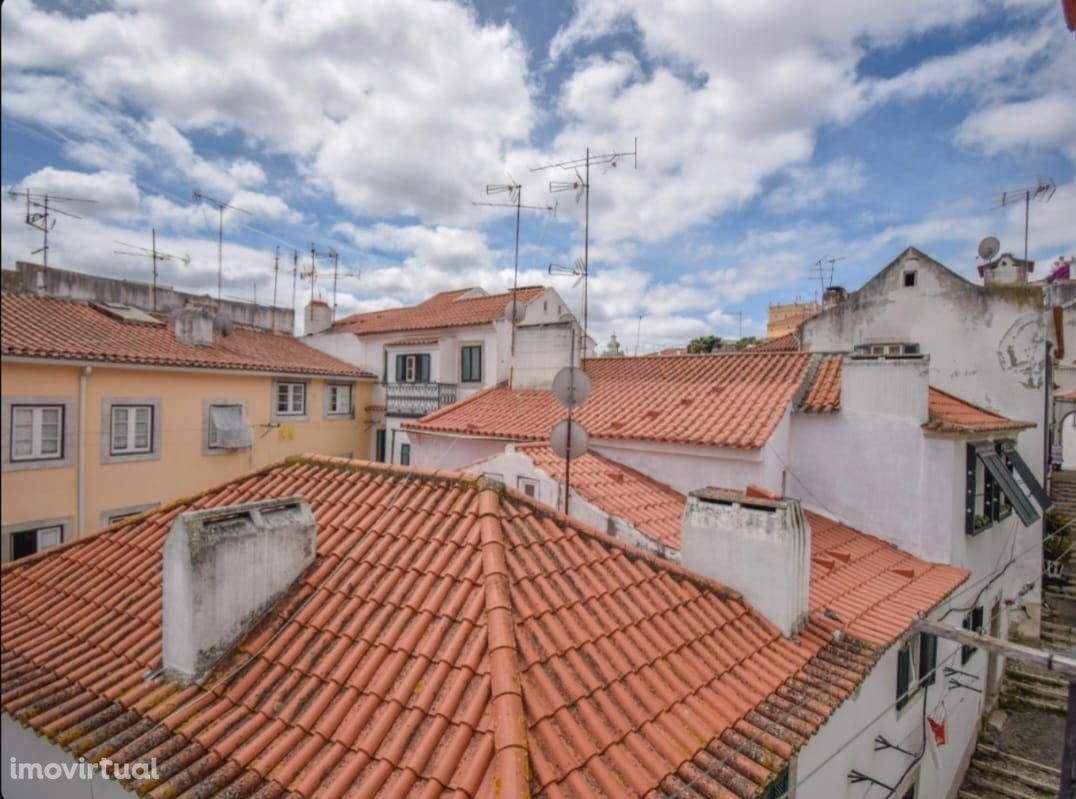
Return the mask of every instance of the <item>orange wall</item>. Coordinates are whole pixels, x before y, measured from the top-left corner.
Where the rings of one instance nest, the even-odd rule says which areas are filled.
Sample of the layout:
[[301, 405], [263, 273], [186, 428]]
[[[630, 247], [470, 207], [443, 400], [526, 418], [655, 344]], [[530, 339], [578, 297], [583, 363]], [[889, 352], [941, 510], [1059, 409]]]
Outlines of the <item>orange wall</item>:
[[[2, 368], [3, 396], [52, 396], [74, 400], [69, 424], [73, 426], [72, 463], [65, 467], [2, 472], [2, 525], [77, 515], [77, 482], [78, 448], [84, 441], [86, 476], [86, 518], [84, 528], [87, 532], [99, 529], [103, 512], [180, 497], [293, 454], [304, 452], [370, 457], [369, 431], [363, 422], [373, 389], [371, 381], [354, 383], [355, 419], [326, 419], [323, 412], [324, 379], [309, 379], [307, 394], [308, 419], [269, 427], [273, 377], [257, 375], [93, 367], [88, 379], [84, 433], [78, 431], [78, 394], [82, 367], [4, 362]], [[103, 400], [107, 397], [161, 399], [161, 442], [159, 459], [128, 462], [102, 463]], [[203, 402], [205, 398], [247, 400], [247, 416], [253, 428], [253, 447], [232, 453], [203, 455]]]

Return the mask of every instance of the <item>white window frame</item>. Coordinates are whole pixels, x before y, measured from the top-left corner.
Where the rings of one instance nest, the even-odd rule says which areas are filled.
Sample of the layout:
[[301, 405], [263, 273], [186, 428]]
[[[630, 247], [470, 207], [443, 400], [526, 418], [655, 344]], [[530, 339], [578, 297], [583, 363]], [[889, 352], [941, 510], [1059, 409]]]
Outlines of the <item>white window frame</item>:
[[[109, 454], [113, 456], [153, 453], [154, 445], [154, 406], [150, 404], [113, 404], [110, 410], [109, 445]], [[146, 426], [145, 443], [140, 446], [137, 441], [137, 427], [139, 423], [138, 415], [144, 412]], [[116, 445], [117, 424], [121, 424], [126, 428], [123, 433], [126, 444], [118, 449]], [[125, 420], [121, 423], [116, 420], [119, 414], [125, 415]]]
[[[15, 536], [20, 535], [33, 534], [35, 538], [35, 552], [25, 557], [39, 553], [64, 542], [67, 538], [67, 533], [70, 528], [70, 519], [55, 519], [14, 526], [3, 528], [3, 535], [2, 560], [6, 563], [13, 560]], [[42, 546], [42, 534], [51, 534], [55, 536], [55, 540]]]
[[[341, 383], [328, 383], [326, 386], [326, 415], [337, 416], [350, 416], [353, 412], [353, 385]], [[341, 392], [346, 392], [346, 403], [344, 408], [339, 408], [339, 398]]]
[[[519, 491], [527, 496], [537, 499], [539, 498], [539, 481], [534, 479], [521, 476], [517, 478], [517, 487]], [[533, 493], [527, 490], [532, 489]]]
[[[307, 415], [307, 383], [300, 381], [275, 381], [274, 386], [273, 408], [275, 417], [303, 417]], [[282, 393], [286, 396], [285, 402], [287, 410], [280, 410], [280, 402], [283, 397]], [[298, 396], [298, 407], [295, 401]]]
[[[470, 384], [479, 384], [483, 382], [484, 376], [484, 345], [480, 342], [473, 342], [460, 344], [460, 382]], [[475, 348], [478, 352], [477, 365], [478, 376], [470, 375], [465, 375], [465, 366], [467, 362], [464, 356], [464, 353]]]
[[245, 413], [245, 406], [239, 403], [219, 402], [209, 403], [206, 416], [207, 418], [207, 449], [214, 452], [226, 452], [231, 450], [222, 446], [214, 441], [217, 432], [214, 425], [212, 417], [212, 410], [216, 408], [234, 408], [239, 414], [241, 421]]
[[418, 370], [417, 365], [419, 360], [417, 355], [409, 354], [404, 357], [404, 374], [405, 382], [412, 383], [416, 382]]
[[[16, 403], [9, 408], [11, 436], [9, 455], [11, 463], [20, 463], [42, 461], [64, 461], [66, 409], [62, 403], [46, 404]], [[16, 417], [20, 413], [30, 413], [30, 454], [16, 454]], [[57, 421], [56, 450], [47, 452], [43, 448], [42, 430], [46, 411], [55, 411], [58, 415]]]

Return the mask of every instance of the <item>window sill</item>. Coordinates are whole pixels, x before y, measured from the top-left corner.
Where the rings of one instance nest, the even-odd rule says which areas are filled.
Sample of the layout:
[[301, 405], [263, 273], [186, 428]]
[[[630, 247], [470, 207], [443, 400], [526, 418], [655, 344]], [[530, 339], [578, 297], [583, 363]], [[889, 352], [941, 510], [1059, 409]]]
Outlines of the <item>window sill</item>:
[[159, 451], [152, 451], [148, 452], [120, 453], [102, 453], [101, 463], [105, 465], [158, 460], [162, 457]]
[[4, 459], [2, 469], [4, 472], [13, 471], [20, 471], [35, 470], [55, 468], [63, 468], [72, 466], [72, 461], [71, 457], [66, 456], [61, 458], [52, 458], [30, 459], [12, 460]]

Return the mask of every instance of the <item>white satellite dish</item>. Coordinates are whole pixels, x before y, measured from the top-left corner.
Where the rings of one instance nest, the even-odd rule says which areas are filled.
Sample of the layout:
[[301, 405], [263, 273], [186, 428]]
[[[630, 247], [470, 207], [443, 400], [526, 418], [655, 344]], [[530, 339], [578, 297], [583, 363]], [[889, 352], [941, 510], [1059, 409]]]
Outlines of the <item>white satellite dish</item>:
[[519, 323], [524, 317], [526, 308], [519, 300], [513, 299], [506, 304], [504, 315], [507, 320], [512, 323]]
[[564, 367], [557, 372], [552, 384], [552, 392], [555, 398], [564, 406], [568, 408], [575, 408], [586, 402], [590, 395], [592, 386], [590, 379], [580, 367]]
[[[550, 446], [558, 456], [570, 460], [575, 459], [585, 454], [588, 448], [589, 438], [588, 434], [584, 427], [575, 421], [563, 420], [553, 427], [550, 436]], [[569, 448], [569, 424], [571, 431], [571, 439]]]
[[979, 257], [986, 261], [990, 261], [998, 252], [1000, 248], [1000, 242], [995, 236], [988, 236], [981, 241], [978, 246], [978, 253]]

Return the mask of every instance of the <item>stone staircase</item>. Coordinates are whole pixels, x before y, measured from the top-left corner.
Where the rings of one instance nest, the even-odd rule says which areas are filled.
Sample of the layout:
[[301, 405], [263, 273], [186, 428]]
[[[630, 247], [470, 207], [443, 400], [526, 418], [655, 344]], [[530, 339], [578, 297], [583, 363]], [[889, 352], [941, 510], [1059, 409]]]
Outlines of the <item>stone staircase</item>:
[[1076, 471], [1061, 470], [1053, 472], [1050, 479], [1050, 495], [1055, 504], [1054, 509], [1068, 519], [1076, 517]]
[[958, 793], [958, 799], [1055, 799], [1060, 785], [1060, 770], [1007, 753], [986, 744], [980, 744], [974, 754], [963, 784]]

